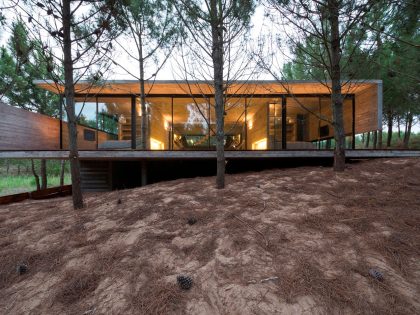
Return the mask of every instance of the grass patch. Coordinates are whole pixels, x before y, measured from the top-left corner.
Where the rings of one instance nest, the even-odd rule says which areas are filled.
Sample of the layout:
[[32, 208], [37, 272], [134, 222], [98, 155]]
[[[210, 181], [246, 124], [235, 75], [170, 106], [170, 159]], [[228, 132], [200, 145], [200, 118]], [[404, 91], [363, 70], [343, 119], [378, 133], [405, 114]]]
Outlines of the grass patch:
[[[16, 193], [32, 191], [36, 190], [36, 185], [34, 177], [29, 175], [14, 175], [10, 176], [0, 176], [0, 196], [2, 196]], [[60, 176], [48, 175], [48, 187], [54, 187], [60, 185]], [[70, 174], [66, 174], [64, 180], [64, 185], [70, 184], [71, 182]]]

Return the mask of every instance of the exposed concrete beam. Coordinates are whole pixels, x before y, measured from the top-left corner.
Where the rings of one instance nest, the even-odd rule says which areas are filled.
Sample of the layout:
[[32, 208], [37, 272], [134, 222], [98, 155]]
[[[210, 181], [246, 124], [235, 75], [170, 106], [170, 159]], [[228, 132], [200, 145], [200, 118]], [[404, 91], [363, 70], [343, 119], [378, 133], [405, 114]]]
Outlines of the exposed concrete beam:
[[[137, 160], [182, 159], [216, 159], [216, 151], [148, 151], [126, 150], [99, 150], [97, 151], [79, 151], [79, 155], [81, 160]], [[279, 151], [226, 151], [225, 155], [227, 159], [247, 159], [288, 158], [333, 158], [333, 150], [281, 150]], [[351, 158], [380, 158], [403, 157], [420, 157], [420, 150], [346, 150], [346, 157]], [[68, 159], [69, 152], [65, 150], [61, 151], [0, 151], [0, 158], [31, 159]]]

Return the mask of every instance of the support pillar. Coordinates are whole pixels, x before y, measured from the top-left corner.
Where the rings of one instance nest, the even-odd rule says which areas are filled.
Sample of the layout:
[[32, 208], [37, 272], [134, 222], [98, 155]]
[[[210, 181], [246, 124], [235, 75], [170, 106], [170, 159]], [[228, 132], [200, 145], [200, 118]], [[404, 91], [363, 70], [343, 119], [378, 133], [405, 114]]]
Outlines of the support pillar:
[[141, 160], [141, 186], [143, 186], [147, 185], [147, 162], [143, 160], [142, 162]]

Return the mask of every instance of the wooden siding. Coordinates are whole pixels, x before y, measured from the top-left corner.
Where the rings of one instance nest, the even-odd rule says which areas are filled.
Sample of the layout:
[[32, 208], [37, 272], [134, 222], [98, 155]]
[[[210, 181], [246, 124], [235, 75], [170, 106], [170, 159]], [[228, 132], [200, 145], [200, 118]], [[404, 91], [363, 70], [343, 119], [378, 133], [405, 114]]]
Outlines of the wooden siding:
[[[0, 150], [60, 150], [60, 121], [54, 118], [4, 104], [0, 102]], [[99, 142], [108, 140], [110, 137], [107, 133], [100, 131], [96, 134], [95, 129], [78, 125], [78, 141], [79, 149], [84, 150], [91, 150], [96, 149], [96, 137], [99, 136]], [[63, 149], [68, 149], [68, 128], [67, 123], [63, 122]], [[88, 141], [84, 139], [84, 129], [88, 129], [95, 132], [95, 141]]]
[[59, 120], [43, 115], [35, 113], [22, 109], [0, 103], [0, 150], [55, 150], [59, 149]]
[[375, 130], [379, 129], [378, 124], [378, 88], [375, 84], [373, 87], [367, 88], [356, 94], [355, 101], [356, 101], [355, 108], [356, 106], [355, 115], [356, 116], [355, 123], [355, 132], [356, 134]]

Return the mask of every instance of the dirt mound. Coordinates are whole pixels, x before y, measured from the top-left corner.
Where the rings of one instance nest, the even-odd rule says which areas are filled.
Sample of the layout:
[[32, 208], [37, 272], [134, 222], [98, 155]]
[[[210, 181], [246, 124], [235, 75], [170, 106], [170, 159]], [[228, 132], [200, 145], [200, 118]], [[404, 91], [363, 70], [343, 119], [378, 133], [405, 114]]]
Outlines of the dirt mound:
[[[420, 160], [416, 159], [370, 160], [351, 164], [344, 174], [335, 174], [330, 168], [306, 167], [227, 176], [227, 189], [219, 191], [214, 188], [214, 178], [184, 179], [152, 185], [142, 188], [86, 196], [87, 207], [81, 211], [73, 211], [69, 197], [45, 201], [30, 201], [0, 207], [0, 314], [9, 314], [306, 314], [342, 313], [409, 314], [420, 313]], [[189, 275], [194, 280], [191, 290], [181, 290], [177, 285], [177, 275]], [[381, 282], [368, 274], [372, 268], [382, 273], [384, 278]], [[16, 271], [19, 265], [26, 265], [28, 270], [21, 275]]]

